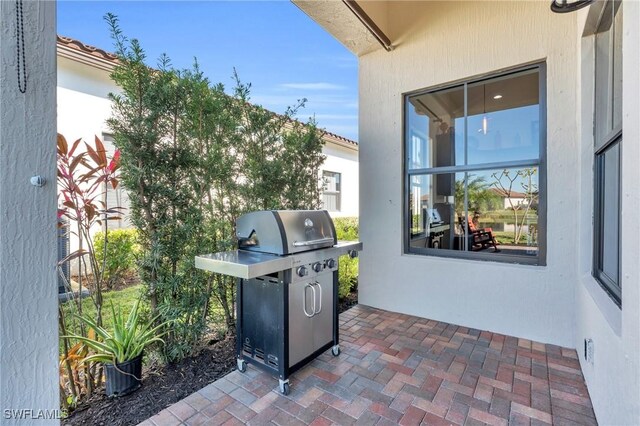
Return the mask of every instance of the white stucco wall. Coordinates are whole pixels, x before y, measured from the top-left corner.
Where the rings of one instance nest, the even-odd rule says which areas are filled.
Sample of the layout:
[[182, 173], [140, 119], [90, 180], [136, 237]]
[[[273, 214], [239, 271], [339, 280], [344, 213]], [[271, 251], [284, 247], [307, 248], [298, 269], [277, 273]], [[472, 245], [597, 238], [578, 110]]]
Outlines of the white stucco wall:
[[341, 208], [339, 212], [330, 212], [331, 217], [357, 217], [359, 213], [359, 178], [358, 151], [327, 142], [322, 150], [326, 158], [321, 170], [341, 173]]
[[[622, 309], [615, 305], [591, 275], [592, 262], [593, 170], [593, 123], [594, 37], [581, 38], [588, 11], [584, 10], [578, 17], [577, 39], [581, 40], [579, 79], [580, 108], [577, 112], [581, 135], [581, 181], [580, 190], [579, 277], [576, 290], [576, 329], [574, 346], [578, 348], [583, 373], [587, 382], [595, 412], [600, 423], [608, 425], [640, 425], [640, 285], [640, 246], [637, 239], [640, 234], [640, 222], [637, 215], [640, 210], [640, 168], [640, 147], [638, 143], [640, 139], [640, 51], [637, 44], [640, 39], [640, 3], [626, 0], [623, 5], [623, 125], [622, 160], [622, 218], [623, 230], [621, 240]], [[594, 341], [594, 364], [586, 363], [581, 354], [585, 337]]]
[[[576, 120], [577, 29], [575, 16], [550, 13], [548, 2], [393, 2], [389, 4], [390, 35], [397, 47], [391, 52], [379, 50], [360, 57], [360, 230], [365, 249], [361, 254], [359, 300], [363, 304], [559, 345], [574, 346], [574, 298], [577, 269], [576, 249], [580, 230], [575, 216], [578, 199], [579, 155]], [[528, 266], [403, 254], [402, 228], [403, 202], [403, 163], [402, 154], [403, 132], [403, 93], [545, 59], [547, 67], [547, 198], [549, 206], [547, 232], [547, 266]]]
[[102, 133], [109, 131], [105, 121], [111, 114], [111, 103], [107, 97], [110, 92], [119, 92], [118, 86], [109, 79], [109, 72], [105, 71], [62, 57], [58, 56], [57, 108], [58, 112], [57, 118], [58, 132], [64, 135], [69, 142], [81, 138], [92, 144], [95, 134], [102, 138]]
[[[56, 60], [55, 45], [56, 3], [48, 1], [25, 1], [23, 7], [26, 62], [28, 78], [26, 95], [19, 92], [16, 73], [15, 2], [1, 1], [0, 6], [0, 56], [0, 215], [2, 222], [0, 229], [0, 425], [57, 424], [58, 420], [24, 420], [8, 419], [5, 410], [54, 410], [59, 408], [58, 377], [58, 347], [56, 259], [56, 213], [55, 132]], [[30, 176], [42, 175], [48, 183], [40, 188], [30, 185]]]

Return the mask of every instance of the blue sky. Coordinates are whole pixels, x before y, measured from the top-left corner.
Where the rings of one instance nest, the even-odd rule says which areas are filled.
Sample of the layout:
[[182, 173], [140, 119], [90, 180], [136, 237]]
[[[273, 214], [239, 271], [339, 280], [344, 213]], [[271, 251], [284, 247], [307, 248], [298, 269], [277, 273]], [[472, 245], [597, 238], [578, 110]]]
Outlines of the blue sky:
[[314, 114], [320, 127], [357, 141], [357, 58], [289, 1], [199, 1], [74, 1], [58, 0], [58, 34], [74, 38], [91, 45], [112, 51], [113, 44], [103, 17], [108, 11], [119, 16], [121, 28], [127, 37], [139, 39], [147, 53], [149, 65], [155, 66], [157, 58], [163, 53], [167, 54], [176, 68], [190, 67], [195, 56], [206, 76], [214, 83], [221, 82], [228, 88], [233, 87], [232, 74], [235, 66], [242, 81], [252, 84], [252, 101], [276, 112], [281, 112], [301, 98], [308, 98], [306, 106], [297, 117], [303, 120]]

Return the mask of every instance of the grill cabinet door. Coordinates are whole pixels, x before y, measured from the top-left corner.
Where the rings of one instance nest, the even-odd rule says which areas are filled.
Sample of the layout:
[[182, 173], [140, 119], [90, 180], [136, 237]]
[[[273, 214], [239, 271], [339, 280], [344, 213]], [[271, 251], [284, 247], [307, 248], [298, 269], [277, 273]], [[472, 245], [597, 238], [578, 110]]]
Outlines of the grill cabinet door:
[[289, 284], [289, 366], [291, 367], [308, 356], [314, 351], [313, 318], [309, 318], [304, 312], [305, 300], [306, 302], [307, 313], [311, 314], [313, 311], [313, 293], [306, 280], [301, 282]]
[[[320, 301], [320, 295], [322, 302], [320, 312], [313, 316], [313, 341], [314, 351], [333, 341], [333, 273], [325, 273], [320, 275], [316, 279], [317, 283], [316, 288], [318, 302]], [[318, 303], [316, 304], [316, 310], [318, 310]]]
[[280, 361], [278, 355], [284, 332], [280, 324], [284, 324], [283, 317], [281, 286], [278, 279], [270, 277], [258, 277], [254, 279], [243, 280], [241, 323], [242, 346], [244, 353], [277, 370]]

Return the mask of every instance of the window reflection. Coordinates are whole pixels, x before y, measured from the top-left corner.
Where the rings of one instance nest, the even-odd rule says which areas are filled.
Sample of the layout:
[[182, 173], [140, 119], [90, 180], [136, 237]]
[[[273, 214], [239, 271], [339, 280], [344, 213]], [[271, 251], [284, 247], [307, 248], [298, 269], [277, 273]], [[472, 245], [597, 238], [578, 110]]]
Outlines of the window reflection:
[[408, 169], [415, 169], [492, 163], [509, 161], [530, 160], [539, 158], [540, 146], [539, 73], [537, 69], [533, 69], [467, 85], [467, 118], [466, 122], [467, 142], [465, 160], [465, 123], [464, 86], [409, 97], [407, 103], [407, 113]]
[[537, 69], [523, 72], [468, 85], [468, 133], [467, 164], [477, 164], [532, 159], [539, 158], [539, 86]]
[[494, 253], [498, 256], [505, 255], [534, 256], [538, 255], [538, 210], [539, 202], [538, 167], [524, 167], [523, 168], [501, 169], [460, 173], [414, 175], [410, 177], [411, 187], [409, 195], [410, 217], [409, 230], [411, 247], [435, 249]]
[[415, 169], [452, 166], [464, 164], [464, 87], [460, 86], [436, 92], [424, 94], [408, 98], [407, 111], [407, 117], [408, 165], [410, 169]]
[[597, 142], [603, 141], [613, 131], [621, 127], [622, 119], [622, 17], [621, 9], [623, 4], [619, 2], [608, 2], [603, 10], [602, 17], [595, 40], [595, 75], [596, 79], [595, 90], [595, 134]]
[[410, 221], [409, 226], [411, 247], [445, 249], [454, 249], [456, 218], [455, 207], [457, 203], [456, 189], [464, 178], [463, 172], [456, 174], [439, 174], [415, 175], [410, 177], [411, 185], [409, 196]]
[[408, 218], [407, 240], [410, 252], [421, 253], [467, 257], [459, 252], [483, 252], [485, 257], [530, 263], [544, 262], [544, 253], [539, 257], [539, 232], [538, 211], [540, 192], [538, 179], [541, 162], [541, 122], [544, 118], [543, 108], [540, 104], [540, 78], [543, 67], [533, 66], [526, 69], [490, 78], [486, 78], [451, 87], [408, 96], [406, 102], [405, 124]]

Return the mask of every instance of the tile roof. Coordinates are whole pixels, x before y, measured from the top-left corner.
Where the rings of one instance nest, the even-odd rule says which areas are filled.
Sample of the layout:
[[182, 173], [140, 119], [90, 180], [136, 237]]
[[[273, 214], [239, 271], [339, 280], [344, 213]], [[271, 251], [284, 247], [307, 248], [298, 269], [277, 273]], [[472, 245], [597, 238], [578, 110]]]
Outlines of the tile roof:
[[510, 191], [499, 188], [491, 188], [489, 189], [497, 195], [506, 198], [527, 198], [527, 194], [526, 194], [513, 190]]
[[102, 49], [83, 43], [81, 41], [68, 37], [57, 35], [57, 42], [58, 46], [63, 46], [78, 51], [96, 58], [105, 60], [110, 61], [116, 64], [118, 61], [117, 55], [106, 51]]
[[334, 143], [335, 142], [351, 145], [356, 146], [358, 146], [358, 142], [339, 135], [328, 131], [324, 130], [324, 136], [328, 136], [331, 139], [335, 139]]
[[[97, 60], [104, 65], [99, 68], [106, 69], [114, 67], [118, 62], [118, 58], [116, 54], [108, 52], [104, 50], [84, 43], [78, 40], [68, 37], [57, 35], [57, 45], [60, 51], [72, 52], [88, 58]], [[328, 131], [322, 129], [324, 138], [332, 142], [339, 144], [356, 147], [358, 146], [358, 142]], [[77, 58], [76, 55], [63, 54], [63, 56], [69, 57], [72, 56]]]

